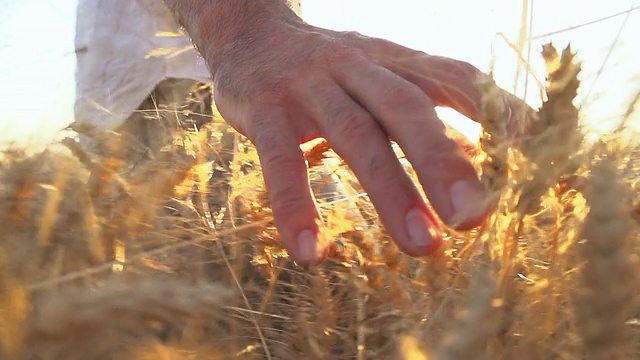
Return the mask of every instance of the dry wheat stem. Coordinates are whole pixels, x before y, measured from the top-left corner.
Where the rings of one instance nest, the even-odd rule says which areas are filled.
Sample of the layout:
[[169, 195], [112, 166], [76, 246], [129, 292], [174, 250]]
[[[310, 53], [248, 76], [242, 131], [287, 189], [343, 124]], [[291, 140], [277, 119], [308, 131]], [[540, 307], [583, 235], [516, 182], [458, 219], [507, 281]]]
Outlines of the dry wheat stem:
[[[232, 266], [227, 256], [221, 241], [216, 241], [216, 244], [227, 268], [237, 288], [241, 295], [245, 305], [248, 310], [252, 311], [252, 307]], [[259, 337], [267, 359], [271, 360], [272, 358], [270, 351], [263, 333], [254, 314], [248, 313], [251, 321], [254, 326]], [[211, 219], [212, 219], [208, 204], [202, 196], [201, 201], [201, 206], [204, 212], [204, 223], [211, 232], [217, 234], [219, 239], [220, 235]], [[238, 233], [238, 228], [232, 220], [232, 228], [229, 234], [233, 235]], [[229, 214], [233, 213], [230, 202], [228, 200]]]
[[[171, 244], [166, 245], [150, 250], [139, 253], [127, 258], [127, 262], [131, 263], [149, 257], [162, 254], [170, 251], [207, 241], [214, 241], [218, 242], [221, 237], [232, 234], [235, 232], [262, 227], [272, 222], [273, 218], [267, 218], [248, 224], [239, 226], [235, 229], [216, 231], [216, 238], [204, 237], [200, 237], [193, 239], [176, 241]], [[101, 265], [81, 270], [63, 275], [57, 278], [33, 284], [29, 286], [29, 290], [38, 290], [59, 285], [65, 283], [73, 281], [86, 276], [94, 275], [111, 270], [113, 266], [120, 263], [117, 261], [112, 261]]]
[[586, 263], [581, 270], [584, 289], [577, 297], [576, 309], [579, 315], [579, 329], [585, 343], [586, 351], [590, 358], [603, 359], [613, 355], [621, 343], [621, 338], [624, 334], [624, 324], [627, 314], [627, 309], [633, 296], [630, 286], [635, 273], [628, 252], [628, 240], [632, 230], [625, 200], [626, 196], [622, 187], [616, 180], [615, 160], [610, 155], [594, 166], [585, 195], [590, 208], [582, 226], [581, 235], [586, 241], [581, 247]]

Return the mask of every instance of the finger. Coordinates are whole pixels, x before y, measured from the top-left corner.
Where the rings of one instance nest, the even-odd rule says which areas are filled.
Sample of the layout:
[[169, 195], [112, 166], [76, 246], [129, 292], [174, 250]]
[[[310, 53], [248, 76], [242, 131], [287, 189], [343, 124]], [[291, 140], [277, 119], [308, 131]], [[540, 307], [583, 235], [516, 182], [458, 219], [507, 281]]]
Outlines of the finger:
[[315, 264], [323, 260], [327, 256], [328, 245], [324, 239], [319, 239], [319, 214], [310, 187], [306, 164], [303, 154], [299, 146], [299, 139], [294, 129], [286, 123], [287, 115], [283, 110], [276, 108], [262, 109], [261, 114], [254, 118], [247, 130], [247, 134], [254, 144], [257, 150], [270, 200], [276, 226], [285, 247], [295, 261], [305, 264]]
[[[452, 108], [474, 121], [480, 121], [481, 97], [478, 84], [487, 79], [488, 75], [481, 72], [476, 68], [468, 63], [437, 56], [424, 56], [421, 61], [414, 61], [415, 65], [395, 66], [388, 66], [391, 70], [407, 80], [419, 86], [427, 95], [433, 99], [436, 105]], [[504, 120], [507, 124], [508, 133], [514, 138], [520, 137], [523, 132], [523, 127], [536, 117], [536, 112], [522, 100], [502, 89], [498, 88], [496, 95], [500, 96], [505, 103]]]
[[391, 147], [389, 139], [370, 114], [355, 102], [330, 79], [300, 89], [298, 93], [300, 101], [309, 111], [309, 116], [316, 119], [326, 138], [333, 148], [347, 163], [355, 173], [374, 205], [381, 220], [401, 250], [413, 256], [422, 256], [430, 254], [441, 245], [442, 239], [435, 218], [426, 205], [416, 187], [402, 167]]
[[359, 66], [340, 73], [340, 82], [354, 98], [374, 116], [391, 137], [395, 139], [403, 150], [416, 172], [428, 198], [437, 212], [445, 223], [458, 229], [468, 229], [481, 223], [486, 215], [484, 200], [485, 195], [474, 168], [464, 150], [452, 139], [446, 135], [446, 128], [437, 116], [433, 102], [416, 86], [386, 69], [371, 63], [364, 63]]
[[[379, 60], [381, 65], [421, 88], [434, 102], [438, 106], [449, 107], [475, 121], [479, 121], [480, 101], [480, 94], [477, 84], [489, 76], [467, 62], [444, 57], [429, 55], [386, 40], [378, 39], [372, 39], [364, 43], [368, 50]], [[505, 120], [508, 126], [509, 134], [515, 138], [520, 137], [528, 125], [537, 118], [537, 112], [516, 96], [502, 89], [498, 90], [506, 104]]]

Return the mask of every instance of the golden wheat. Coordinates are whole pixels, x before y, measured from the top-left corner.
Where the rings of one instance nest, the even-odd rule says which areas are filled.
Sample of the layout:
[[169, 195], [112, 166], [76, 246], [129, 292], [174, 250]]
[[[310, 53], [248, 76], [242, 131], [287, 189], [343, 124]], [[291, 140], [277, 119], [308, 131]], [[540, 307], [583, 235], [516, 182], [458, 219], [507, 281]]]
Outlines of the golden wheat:
[[580, 67], [569, 47], [560, 54], [550, 44], [542, 50], [549, 67], [546, 96], [537, 121], [531, 123], [522, 142], [509, 141], [502, 102], [490, 77], [481, 83], [483, 136], [482, 155], [475, 158], [480, 175], [492, 196], [493, 213], [481, 227], [465, 233], [445, 228], [445, 245], [429, 258], [412, 258], [400, 252], [375, 215], [374, 208], [354, 176], [325, 141], [309, 144], [305, 152], [313, 182], [328, 172], [343, 183], [347, 196], [329, 201], [317, 195], [330, 255], [323, 264], [306, 269], [291, 261], [279, 240], [254, 147], [236, 132], [220, 130], [221, 118], [197, 133], [186, 131], [155, 157], [127, 159], [117, 135], [75, 125], [76, 130], [94, 138], [107, 151], [97, 154], [85, 152], [70, 139], [63, 142], [70, 151], [51, 150], [29, 155], [15, 150], [4, 153], [0, 165], [0, 342], [3, 359], [379, 359], [559, 359], [598, 358], [637, 359], [640, 355], [638, 256], [640, 233], [640, 145], [608, 138], [593, 146], [583, 141], [574, 100]]

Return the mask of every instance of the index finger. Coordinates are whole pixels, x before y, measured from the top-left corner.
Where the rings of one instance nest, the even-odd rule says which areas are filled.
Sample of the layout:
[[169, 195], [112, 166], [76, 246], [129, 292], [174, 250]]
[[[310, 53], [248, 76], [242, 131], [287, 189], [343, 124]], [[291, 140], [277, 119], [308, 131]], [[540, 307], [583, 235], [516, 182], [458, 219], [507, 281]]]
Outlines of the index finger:
[[[388, 65], [390, 69], [400, 76], [420, 87], [437, 105], [452, 108], [475, 122], [479, 121], [479, 113], [481, 106], [481, 96], [478, 85], [481, 81], [489, 76], [470, 64], [466, 62], [439, 56], [432, 56], [422, 53], [418, 53], [405, 59], [393, 61]], [[510, 136], [519, 136], [518, 122], [527, 121], [535, 115], [535, 111], [522, 100], [499, 87], [499, 92], [506, 104], [505, 118]]]
[[[480, 100], [481, 96], [477, 84], [489, 75], [484, 73], [474, 66], [466, 62], [445, 57], [431, 55], [405, 47], [387, 40], [378, 39], [369, 42], [366, 46], [376, 57], [380, 64], [410, 82], [418, 86], [436, 105], [451, 108], [474, 121], [479, 122]], [[528, 123], [536, 117], [537, 112], [526, 104], [523, 100], [503, 89], [499, 89], [507, 106], [508, 111], [504, 114], [510, 136], [518, 139]]]

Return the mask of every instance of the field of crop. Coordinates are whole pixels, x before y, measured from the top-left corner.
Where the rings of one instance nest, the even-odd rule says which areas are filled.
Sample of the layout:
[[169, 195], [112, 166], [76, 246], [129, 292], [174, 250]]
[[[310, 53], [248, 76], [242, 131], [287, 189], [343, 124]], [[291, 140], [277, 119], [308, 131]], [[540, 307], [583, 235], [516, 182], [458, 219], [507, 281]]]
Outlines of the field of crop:
[[[350, 196], [329, 202], [318, 199], [325, 223], [325, 235], [333, 240], [328, 260], [319, 266], [304, 268], [290, 261], [279, 243], [255, 151], [239, 134], [224, 129], [220, 117], [199, 133], [187, 131], [158, 157], [132, 165], [116, 156], [96, 156], [84, 152], [69, 138], [36, 155], [10, 149], [0, 156], [0, 352], [3, 359], [523, 359], [640, 359], [640, 201], [640, 145], [624, 137], [624, 126], [595, 142], [585, 142], [574, 104], [580, 69], [570, 49], [557, 50], [549, 45], [541, 52], [547, 65], [546, 95], [538, 120], [527, 135], [513, 144], [506, 136], [503, 102], [494, 95], [494, 83], [481, 83], [483, 135], [474, 161], [482, 181], [491, 192], [492, 216], [480, 227], [467, 233], [447, 229], [445, 247], [429, 258], [411, 258], [401, 253], [386, 233], [350, 171], [322, 141], [305, 148], [311, 176], [330, 166]], [[112, 147], [114, 155], [122, 144], [116, 135], [78, 126], [73, 129]], [[228, 148], [229, 139], [237, 140], [235, 148]], [[627, 118], [631, 118], [635, 104], [630, 104]]]

